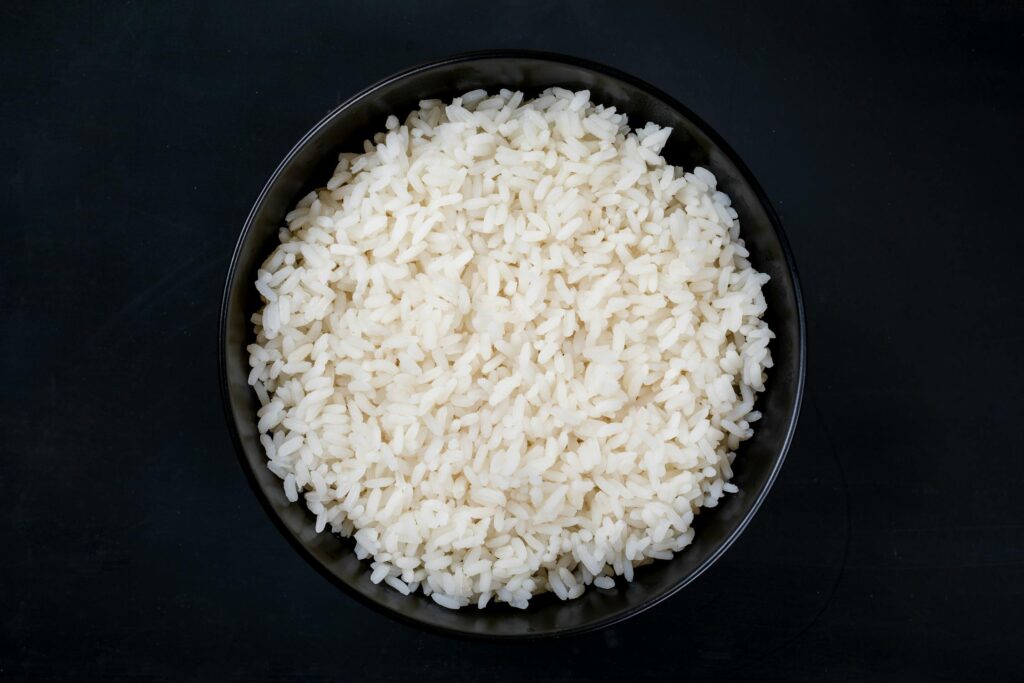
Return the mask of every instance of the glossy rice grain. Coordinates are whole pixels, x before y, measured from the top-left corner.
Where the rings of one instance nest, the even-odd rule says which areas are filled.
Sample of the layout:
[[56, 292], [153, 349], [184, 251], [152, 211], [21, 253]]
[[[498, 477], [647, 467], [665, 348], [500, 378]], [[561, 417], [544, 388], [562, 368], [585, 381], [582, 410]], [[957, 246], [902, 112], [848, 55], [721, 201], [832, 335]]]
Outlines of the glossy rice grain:
[[672, 168], [660, 154], [672, 131], [652, 124], [631, 131], [623, 114], [590, 102], [589, 93], [554, 88], [527, 102], [521, 93], [473, 91], [450, 103], [430, 100], [400, 122], [394, 115], [360, 154], [344, 154], [324, 189], [307, 195], [287, 217], [279, 245], [260, 268], [256, 285], [265, 305], [253, 318], [258, 340], [250, 347], [251, 383], [260, 399], [259, 428], [271, 471], [281, 477], [288, 500], [302, 500], [316, 516], [316, 529], [355, 537], [357, 555], [371, 559], [367, 579], [406, 593], [421, 590], [443, 607], [484, 606], [493, 599], [524, 608], [532, 595], [545, 591], [573, 600], [591, 583], [603, 589], [632, 578], [635, 566], [679, 553], [693, 539], [693, 515], [729, 493], [733, 453], [759, 416], [753, 405], [771, 362], [762, 288], [768, 277], [749, 266], [737, 214], [709, 170]]

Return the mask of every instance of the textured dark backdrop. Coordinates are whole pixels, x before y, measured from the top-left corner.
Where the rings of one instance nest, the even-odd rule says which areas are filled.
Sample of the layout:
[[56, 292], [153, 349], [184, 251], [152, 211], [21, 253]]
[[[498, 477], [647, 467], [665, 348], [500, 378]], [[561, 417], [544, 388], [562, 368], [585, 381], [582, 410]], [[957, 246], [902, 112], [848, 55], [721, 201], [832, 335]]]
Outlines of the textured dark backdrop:
[[[1020, 613], [1024, 607], [1024, 503], [1020, 433], [1024, 296], [1020, 287], [1024, 9], [1020, 3], [728, 3], [462, 2], [4, 3], [0, 16], [0, 153], [3, 246], [0, 250], [0, 484], [4, 495], [0, 527], [0, 676], [324, 677], [382, 679], [596, 678], [735, 676], [815, 678], [1022, 677]], [[563, 641], [526, 644], [468, 643], [420, 632], [360, 607], [316, 574], [286, 543], [255, 500], [231, 449], [218, 394], [215, 342], [219, 298], [229, 256], [248, 208], [276, 163], [313, 123], [347, 96], [396, 70], [443, 54], [494, 47], [539, 48], [591, 58], [643, 77], [688, 104], [729, 140], [761, 180], [785, 223], [803, 280], [809, 324], [809, 386], [797, 439], [773, 493], [743, 537], [710, 572], [669, 602], [612, 629]]]

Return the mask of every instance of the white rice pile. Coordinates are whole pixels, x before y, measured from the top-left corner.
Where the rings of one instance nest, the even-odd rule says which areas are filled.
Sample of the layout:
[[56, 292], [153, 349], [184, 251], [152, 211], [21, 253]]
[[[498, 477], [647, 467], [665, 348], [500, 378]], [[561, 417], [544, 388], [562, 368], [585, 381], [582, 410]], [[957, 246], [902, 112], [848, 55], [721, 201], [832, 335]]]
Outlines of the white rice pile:
[[361, 154], [343, 154], [327, 187], [307, 195], [291, 213], [255, 284], [266, 304], [253, 318], [258, 342], [250, 346], [251, 382], [262, 403], [259, 426], [271, 470], [281, 478], [290, 501], [303, 497], [316, 518], [316, 528], [354, 537], [359, 558], [372, 557], [370, 578], [406, 594], [419, 589], [449, 609], [501, 600], [521, 609], [537, 592], [552, 591], [561, 599], [577, 598], [589, 583], [604, 589], [652, 559], [669, 559], [692, 541], [694, 514], [737, 488], [729, 483], [734, 450], [752, 434], [755, 397], [771, 364], [762, 287], [769, 278], [750, 267], [735, 212], [707, 169], [684, 172], [659, 155], [672, 130], [652, 124], [631, 132], [624, 114], [590, 102], [589, 93], [553, 88], [527, 102], [519, 92], [471, 92], [451, 102], [425, 101], [401, 123], [393, 115]]

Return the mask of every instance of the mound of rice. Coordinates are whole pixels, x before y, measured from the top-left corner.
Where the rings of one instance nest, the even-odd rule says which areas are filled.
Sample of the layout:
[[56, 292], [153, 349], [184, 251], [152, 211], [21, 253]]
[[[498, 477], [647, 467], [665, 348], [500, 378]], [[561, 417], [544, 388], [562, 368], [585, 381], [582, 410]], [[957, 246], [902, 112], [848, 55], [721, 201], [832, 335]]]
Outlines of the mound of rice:
[[369, 578], [406, 594], [419, 589], [446, 608], [500, 601], [522, 608], [537, 593], [550, 590], [563, 600], [579, 597], [588, 584], [607, 589], [648, 561], [668, 559], [692, 542], [694, 514], [730, 493], [734, 451], [760, 416], [753, 406], [771, 362], [762, 288], [769, 277], [752, 269], [730, 201], [708, 170], [673, 168], [660, 154], [672, 130], [652, 124], [631, 132], [624, 114], [590, 102], [589, 93], [552, 88], [529, 102], [518, 92], [471, 92], [449, 103], [425, 101], [401, 123], [393, 115], [361, 154], [343, 154], [325, 188], [307, 195], [289, 215], [278, 246], [259, 270], [256, 286], [266, 304], [253, 318], [258, 341], [250, 346], [251, 382], [262, 404], [258, 425], [270, 469], [280, 477], [289, 500], [303, 499], [316, 518], [316, 529], [354, 537], [359, 558], [373, 558]]

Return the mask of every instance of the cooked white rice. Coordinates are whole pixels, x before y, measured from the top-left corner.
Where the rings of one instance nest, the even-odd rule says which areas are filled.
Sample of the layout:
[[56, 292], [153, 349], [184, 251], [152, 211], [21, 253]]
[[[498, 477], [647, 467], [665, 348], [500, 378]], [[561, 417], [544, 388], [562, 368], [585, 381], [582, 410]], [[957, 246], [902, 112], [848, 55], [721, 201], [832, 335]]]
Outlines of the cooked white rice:
[[737, 488], [729, 483], [734, 452], [760, 415], [753, 407], [771, 362], [762, 286], [769, 278], [750, 267], [735, 210], [709, 170], [671, 167], [660, 154], [672, 130], [652, 124], [631, 132], [625, 115], [591, 102], [589, 93], [553, 88], [527, 102], [520, 92], [471, 92], [451, 102], [425, 101], [401, 123], [393, 115], [361, 154], [343, 154], [325, 188], [307, 195], [287, 217], [280, 244], [261, 267], [256, 285], [266, 305], [253, 318], [258, 341], [250, 346], [251, 382], [260, 399], [259, 426], [269, 465], [292, 502], [301, 496], [316, 517], [316, 528], [354, 537], [357, 556], [372, 559], [367, 579], [405, 593], [420, 590], [448, 609], [500, 600], [521, 609], [537, 592], [552, 591], [561, 599], [577, 598], [588, 584], [607, 589], [649, 560], [668, 559], [692, 542], [694, 514]]

